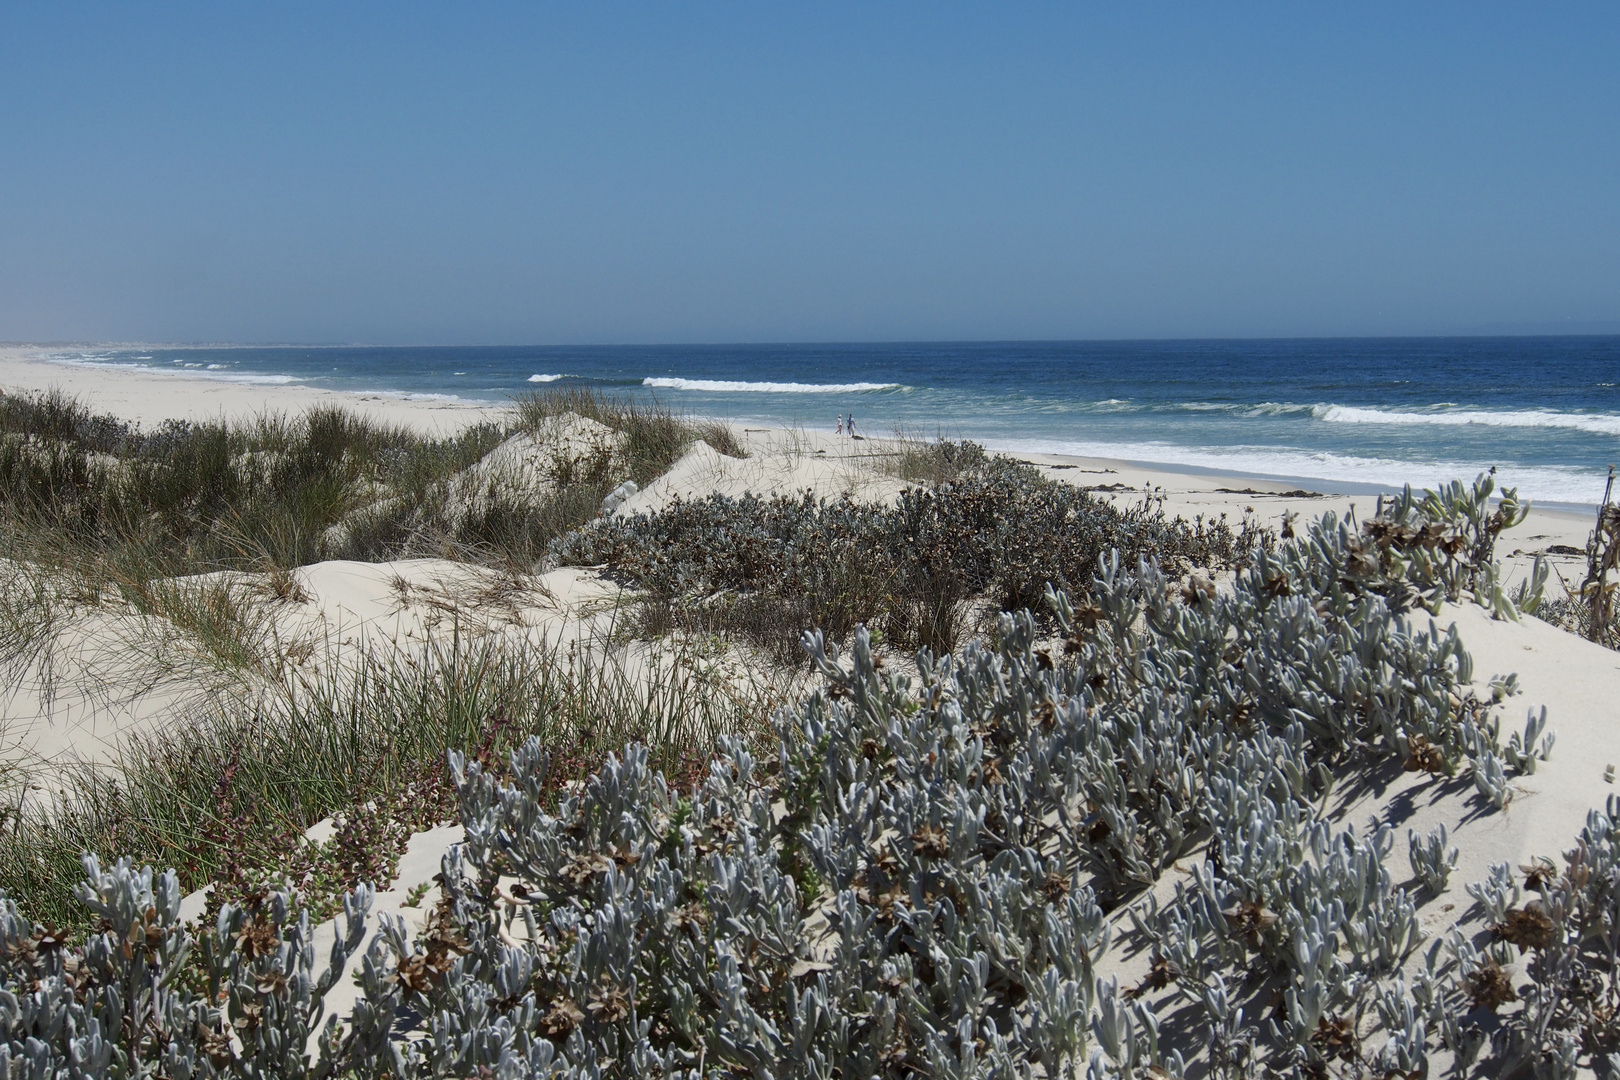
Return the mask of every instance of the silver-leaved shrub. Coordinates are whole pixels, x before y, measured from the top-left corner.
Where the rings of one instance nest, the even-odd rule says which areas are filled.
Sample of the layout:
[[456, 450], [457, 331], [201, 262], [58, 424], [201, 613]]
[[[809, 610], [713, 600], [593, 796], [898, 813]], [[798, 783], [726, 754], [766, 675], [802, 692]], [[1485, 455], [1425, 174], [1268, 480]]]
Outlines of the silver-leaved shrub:
[[[1334, 784], [1389, 759], [1448, 778], [1467, 771], [1482, 793], [1546, 748], [1539, 722], [1507, 753], [1470, 692], [1470, 661], [1454, 634], [1410, 622], [1406, 610], [1466, 594], [1511, 616], [1495, 574], [1476, 565], [1502, 524], [1477, 487], [1406, 499], [1364, 529], [1326, 518], [1305, 537], [1257, 554], [1225, 590], [1105, 558], [1083, 598], [1048, 591], [1052, 636], [1026, 611], [1001, 616], [992, 635], [953, 655], [918, 654], [915, 678], [887, 668], [862, 631], [843, 656], [813, 632], [804, 639], [825, 688], [774, 717], [770, 750], [724, 738], [701, 784], [675, 791], [634, 744], [587, 781], [548, 799], [546, 748], [530, 739], [499, 772], [450, 755], [466, 838], [444, 856], [440, 899], [420, 934], [387, 917], [359, 962], [360, 1001], [346, 1018], [324, 1016], [322, 999], [362, 940], [368, 893], [354, 894], [325, 967], [317, 967], [310, 926], [281, 894], [226, 908], [198, 941], [179, 921], [175, 877], [87, 860], [83, 898], [104, 921], [98, 935], [71, 945], [0, 899], [0, 1079], [91, 1076], [912, 1077], [1421, 1076], [1443, 1067], [1489, 1076], [1615, 1072], [1615, 957], [1620, 948], [1620, 799], [1592, 815], [1560, 875], [1547, 863], [1522, 890], [1506, 868], [1470, 891], [1490, 918], [1479, 934], [1425, 944], [1414, 892], [1394, 882], [1391, 827], [1345, 828], [1322, 816]], [[1442, 835], [1408, 841], [1418, 887], [1438, 892], [1455, 858]], [[1121, 949], [1145, 949], [1151, 966], [1136, 986], [1112, 976]], [[1524, 988], [1504, 974], [1514, 949], [1530, 956]]]

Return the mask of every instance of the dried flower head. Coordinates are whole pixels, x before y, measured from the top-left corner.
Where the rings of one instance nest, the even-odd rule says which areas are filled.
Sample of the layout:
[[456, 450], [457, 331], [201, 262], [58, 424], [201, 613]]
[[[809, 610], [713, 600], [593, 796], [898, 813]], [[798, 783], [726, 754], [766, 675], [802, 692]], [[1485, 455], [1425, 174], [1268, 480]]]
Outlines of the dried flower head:
[[602, 977], [602, 984], [591, 992], [586, 1007], [596, 1021], [603, 1023], [618, 1023], [628, 1018], [631, 1011], [631, 1003], [628, 994], [620, 987], [610, 982], [605, 973]]
[[950, 855], [951, 849], [948, 835], [941, 828], [930, 826], [924, 826], [912, 835], [914, 849], [917, 854], [929, 857], [943, 857]]
[[556, 999], [543, 1015], [540, 1021], [540, 1029], [548, 1038], [558, 1040], [566, 1038], [584, 1020], [584, 1013], [567, 997]]
[[1323, 1017], [1311, 1037], [1311, 1044], [1323, 1057], [1331, 1060], [1354, 1061], [1359, 1054], [1360, 1042], [1356, 1033], [1354, 1020], [1346, 1016]]
[[281, 943], [279, 929], [266, 918], [262, 910], [249, 921], [245, 921], [236, 935], [237, 951], [247, 960], [270, 955], [277, 951]]
[[1472, 1005], [1477, 1008], [1484, 1008], [1494, 1013], [1501, 1005], [1517, 1000], [1517, 996], [1507, 972], [1496, 963], [1488, 960], [1471, 973], [1467, 981], [1467, 987]]
[[1539, 904], [1533, 903], [1521, 909], [1513, 908], [1508, 910], [1503, 921], [1491, 928], [1497, 939], [1517, 946], [1521, 953], [1529, 949], [1543, 949], [1551, 946], [1555, 939], [1555, 925]]
[[1529, 864], [1520, 864], [1520, 870], [1525, 876], [1525, 888], [1533, 890], [1540, 890], [1549, 882], [1557, 878], [1557, 869], [1555, 864], [1549, 859], [1543, 856], [1538, 856]]
[[1404, 767], [1406, 771], [1421, 771], [1434, 775], [1445, 774], [1448, 770], [1444, 755], [1441, 749], [1421, 734], [1413, 734], [1408, 740], [1408, 754]]
[[1263, 934], [1277, 923], [1279, 917], [1257, 902], [1247, 901], [1221, 911], [1230, 931], [1241, 939], [1251, 949], [1260, 949]]

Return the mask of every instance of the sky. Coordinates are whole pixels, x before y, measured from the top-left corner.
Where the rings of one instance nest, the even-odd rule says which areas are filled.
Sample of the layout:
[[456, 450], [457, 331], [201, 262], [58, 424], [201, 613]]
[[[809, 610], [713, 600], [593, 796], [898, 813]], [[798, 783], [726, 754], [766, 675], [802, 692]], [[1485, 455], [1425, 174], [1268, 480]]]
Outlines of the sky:
[[504, 344], [1329, 336], [1620, 331], [1620, 4], [898, 4], [151, 4], [125, 3], [6, 4], [0, 12], [0, 341], [499, 343]]

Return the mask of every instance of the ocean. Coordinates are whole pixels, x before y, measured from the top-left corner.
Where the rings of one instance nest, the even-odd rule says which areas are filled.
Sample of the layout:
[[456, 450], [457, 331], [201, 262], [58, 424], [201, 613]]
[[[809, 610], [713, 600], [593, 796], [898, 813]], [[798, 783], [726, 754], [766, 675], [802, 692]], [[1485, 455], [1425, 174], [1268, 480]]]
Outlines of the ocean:
[[135, 368], [236, 381], [305, 385], [355, 393], [498, 402], [547, 387], [590, 386], [607, 392], [651, 396], [680, 411], [742, 422], [834, 430], [837, 416], [854, 413], [859, 433], [878, 437], [896, 432], [971, 439], [997, 450], [1085, 455], [1362, 491], [1429, 485], [1497, 466], [1499, 482], [1544, 505], [1585, 509], [1600, 500], [1609, 463], [1620, 462], [1620, 337], [1472, 338], [562, 347], [177, 347], [57, 351], [53, 363]]

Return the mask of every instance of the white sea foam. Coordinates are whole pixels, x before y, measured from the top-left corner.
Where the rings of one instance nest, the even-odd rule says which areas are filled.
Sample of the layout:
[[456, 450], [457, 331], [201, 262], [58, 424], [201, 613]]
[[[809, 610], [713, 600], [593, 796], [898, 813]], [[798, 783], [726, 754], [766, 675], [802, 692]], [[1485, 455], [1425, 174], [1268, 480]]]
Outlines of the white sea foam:
[[1425, 411], [1367, 408], [1336, 405], [1318, 405], [1312, 410], [1315, 418], [1329, 423], [1452, 426], [1480, 426], [1510, 428], [1550, 428], [1582, 431], [1595, 434], [1620, 435], [1620, 415], [1609, 413], [1581, 413], [1542, 409], [1499, 411], [1464, 409], [1449, 411]]
[[565, 377], [563, 374], [533, 374], [528, 377], [527, 381], [531, 383], [549, 383], [557, 381]]
[[648, 377], [643, 380], [643, 385], [654, 388], [715, 392], [806, 393], [845, 393], [897, 389], [901, 389], [901, 384], [861, 382], [834, 384], [817, 384], [790, 382], [757, 382], [689, 379], [669, 377]]
[[1247, 417], [1276, 416], [1310, 411], [1313, 407], [1309, 405], [1270, 401], [1257, 403], [1186, 402], [1171, 407], [1192, 412], [1216, 412], [1240, 415]]
[[347, 390], [342, 392], [364, 397], [381, 397], [407, 401], [468, 403], [473, 404], [472, 400], [453, 393], [442, 393], [389, 390]]
[[286, 385], [304, 382], [302, 378], [289, 375], [259, 374], [211, 371], [201, 365], [180, 360], [173, 361], [182, 369], [156, 367], [142, 363], [115, 360], [111, 358], [94, 354], [63, 355], [58, 354], [44, 357], [47, 362], [67, 366], [146, 373], [158, 376], [173, 376], [260, 385]]
[[[1296, 480], [1340, 482], [1397, 489], [1408, 483], [1416, 487], [1430, 487], [1455, 479], [1470, 480], [1481, 471], [1477, 464], [1452, 461], [1410, 461], [1276, 447], [1239, 446], [1216, 448], [1200, 448], [1161, 442], [1094, 442], [1059, 440], [985, 440], [986, 447], [998, 450], [1124, 460], [1151, 465], [1184, 466], [1243, 476]], [[1601, 497], [1605, 475], [1596, 471], [1560, 466], [1500, 466], [1497, 473], [1498, 488], [1517, 487], [1521, 495], [1532, 500], [1593, 506]]]
[[1311, 406], [1289, 403], [1264, 402], [1250, 407], [1246, 407], [1245, 416], [1265, 416], [1288, 415], [1312, 410]]

